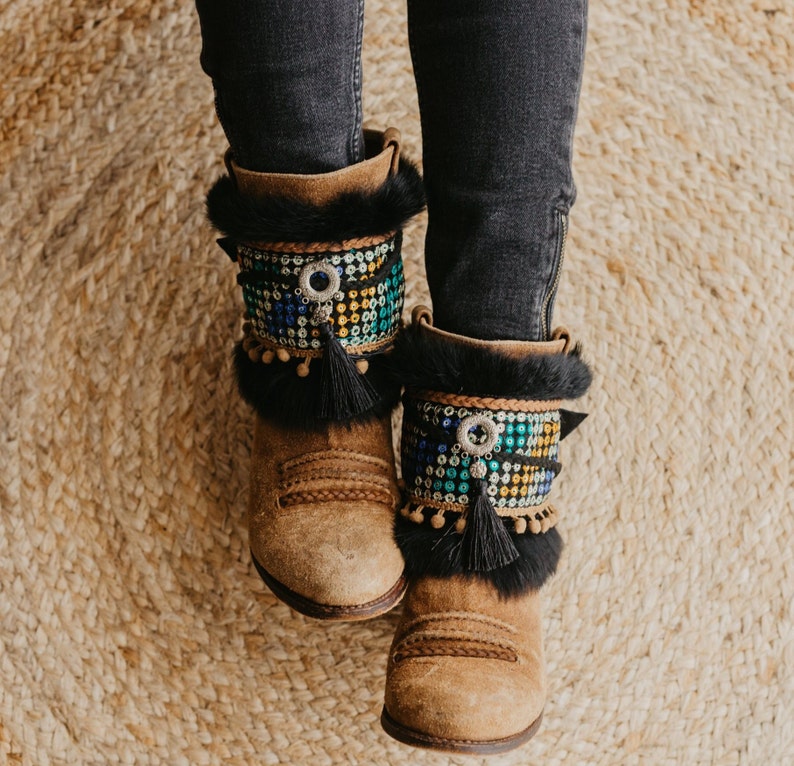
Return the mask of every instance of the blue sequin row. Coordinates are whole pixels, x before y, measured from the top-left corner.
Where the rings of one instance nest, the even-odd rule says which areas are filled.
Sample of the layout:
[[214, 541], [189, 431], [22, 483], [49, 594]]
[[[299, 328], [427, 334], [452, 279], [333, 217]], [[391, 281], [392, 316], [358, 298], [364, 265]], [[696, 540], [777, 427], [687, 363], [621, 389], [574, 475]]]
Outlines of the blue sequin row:
[[468, 505], [476, 483], [470, 476], [470, 466], [479, 458], [468, 456], [457, 441], [456, 432], [462, 418], [475, 414], [483, 414], [495, 421], [501, 429], [498, 440], [489, 459], [485, 459], [487, 491], [496, 509], [529, 508], [540, 505], [546, 500], [555, 474], [551, 468], [528, 465], [510, 457], [523, 455], [557, 461], [560, 432], [560, 410], [537, 412], [519, 412], [462, 407], [430, 401], [407, 394], [404, 398], [402, 442], [402, 472], [408, 494], [414, 498], [437, 503]]
[[311, 304], [302, 297], [298, 288], [298, 275], [305, 264], [322, 261], [332, 265], [340, 276], [341, 285], [332, 302], [329, 321], [337, 338], [343, 346], [375, 344], [388, 340], [397, 330], [403, 310], [405, 286], [400, 250], [401, 238], [399, 233], [382, 242], [366, 248], [308, 254], [275, 252], [246, 245], [238, 245], [238, 258], [242, 272], [256, 272], [257, 282], [242, 285], [247, 315], [255, 335], [286, 347], [300, 349], [321, 349], [320, 331], [311, 321]]

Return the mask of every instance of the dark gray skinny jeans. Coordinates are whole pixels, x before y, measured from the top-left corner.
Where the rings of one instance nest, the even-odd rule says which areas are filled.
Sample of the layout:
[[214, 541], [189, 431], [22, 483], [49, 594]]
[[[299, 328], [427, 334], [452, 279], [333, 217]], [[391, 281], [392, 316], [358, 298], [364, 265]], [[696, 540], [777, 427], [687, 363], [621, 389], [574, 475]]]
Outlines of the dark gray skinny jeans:
[[[409, 37], [421, 112], [424, 172], [429, 216], [425, 255], [436, 326], [481, 339], [546, 339], [549, 334], [569, 211], [576, 195], [571, 170], [572, 143], [583, 67], [587, 0], [408, 0]], [[362, 160], [361, 57], [364, 0], [197, 0], [203, 39], [201, 65], [213, 80], [218, 115], [238, 164], [251, 170], [317, 174]]]

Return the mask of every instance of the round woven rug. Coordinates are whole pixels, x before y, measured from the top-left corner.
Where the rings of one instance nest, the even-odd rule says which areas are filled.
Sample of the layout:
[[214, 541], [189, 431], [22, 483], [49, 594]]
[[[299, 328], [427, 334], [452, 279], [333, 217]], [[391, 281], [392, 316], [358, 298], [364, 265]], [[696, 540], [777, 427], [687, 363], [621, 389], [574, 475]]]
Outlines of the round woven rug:
[[[24, 766], [132, 764], [472, 764], [478, 760], [417, 751], [390, 740], [378, 726], [387, 653], [397, 615], [353, 625], [324, 625], [290, 612], [260, 582], [247, 552], [245, 511], [252, 416], [233, 386], [230, 353], [242, 307], [233, 271], [203, 219], [203, 194], [221, 170], [225, 142], [213, 112], [210, 82], [199, 69], [199, 27], [191, 2], [6, 0], [0, 7], [2, 146], [0, 155], [0, 762]], [[591, 416], [565, 445], [566, 470], [557, 489], [568, 547], [559, 573], [544, 592], [550, 688], [543, 729], [529, 745], [488, 764], [789, 764], [794, 762], [793, 299], [794, 3], [604, 1], [593, 5], [575, 158], [579, 192], [556, 316], [581, 340], [597, 377], [583, 404]], [[411, 156], [420, 155], [419, 125], [401, 2], [368, 0], [365, 48], [365, 113], [371, 126], [399, 125]], [[409, 304], [424, 299], [421, 220], [407, 236]]]

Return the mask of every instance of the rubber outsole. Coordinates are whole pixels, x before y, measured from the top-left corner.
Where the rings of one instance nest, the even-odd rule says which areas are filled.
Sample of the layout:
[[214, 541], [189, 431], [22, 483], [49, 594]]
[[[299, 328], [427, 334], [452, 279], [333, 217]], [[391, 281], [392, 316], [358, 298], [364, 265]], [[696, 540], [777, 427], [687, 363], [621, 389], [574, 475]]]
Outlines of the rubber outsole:
[[408, 583], [403, 575], [389, 591], [377, 599], [358, 605], [328, 605], [315, 602], [293, 591], [270, 574], [257, 560], [252, 551], [251, 556], [257, 572], [268, 587], [279, 599], [296, 611], [306, 616], [316, 619], [330, 621], [355, 621], [373, 618], [389, 611], [400, 602], [405, 593]]
[[395, 721], [384, 707], [381, 716], [381, 724], [384, 730], [393, 738], [405, 744], [433, 750], [451, 753], [479, 755], [489, 755], [503, 753], [521, 746], [531, 739], [539, 730], [543, 717], [542, 712], [538, 717], [528, 728], [515, 735], [500, 739], [480, 741], [472, 740], [460, 740], [437, 737], [413, 730], [402, 725]]

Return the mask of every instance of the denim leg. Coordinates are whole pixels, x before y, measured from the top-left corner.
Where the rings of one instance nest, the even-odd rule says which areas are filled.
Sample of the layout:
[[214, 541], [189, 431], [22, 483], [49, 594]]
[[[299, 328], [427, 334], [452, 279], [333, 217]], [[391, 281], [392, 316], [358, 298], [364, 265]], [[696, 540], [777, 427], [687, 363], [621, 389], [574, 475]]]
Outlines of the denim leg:
[[327, 0], [318, 3], [293, 0], [195, 0], [201, 24], [202, 41], [201, 66], [213, 80], [217, 114], [238, 164], [247, 169], [266, 172], [320, 173], [335, 170], [363, 159], [361, 92], [361, 43], [363, 24], [363, 0]]
[[582, 74], [586, 28], [586, 0], [408, 0], [410, 41], [421, 111], [424, 167], [429, 216], [426, 244], [426, 266], [436, 325], [444, 329], [483, 339], [547, 339], [567, 225], [567, 215], [576, 195], [571, 170], [572, 142]]

